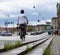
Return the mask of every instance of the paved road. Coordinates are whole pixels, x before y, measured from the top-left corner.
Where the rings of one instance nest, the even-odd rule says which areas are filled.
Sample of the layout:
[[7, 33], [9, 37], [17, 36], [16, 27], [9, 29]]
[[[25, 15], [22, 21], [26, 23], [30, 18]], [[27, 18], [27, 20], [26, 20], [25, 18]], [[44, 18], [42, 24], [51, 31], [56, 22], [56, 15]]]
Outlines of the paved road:
[[[0, 53], [0, 55], [15, 55], [25, 50], [26, 50], [27, 45], [20, 47], [6, 52], [2, 53]], [[39, 39], [45, 37], [50, 37], [50, 36], [46, 34], [48, 33], [43, 33], [45, 34], [37, 35], [31, 35], [33, 36], [29, 35], [31, 36], [28, 35], [28, 37], [25, 42], [29, 42], [28, 41], [29, 38], [29, 41]], [[43, 51], [49, 43], [50, 40], [49, 40], [46, 42], [42, 45], [41, 45], [37, 48], [36, 49], [36, 54], [34, 51], [33, 54], [36, 55], [42, 55]], [[34, 45], [39, 43], [45, 40], [40, 40], [42, 41], [39, 41], [35, 43], [34, 44]], [[29, 47], [33, 46], [33, 43], [32, 43], [28, 45], [30, 46]], [[12, 39], [8, 40], [11, 41], [11, 40]], [[32, 54], [31, 52], [30, 54]], [[27, 36], [26, 35], [26, 37], [27, 37]], [[29, 54], [28, 53], [28, 55], [29, 55]]]
[[54, 38], [51, 45], [51, 55], [60, 55], [60, 36], [54, 36]]
[[[27, 46], [27, 45], [24, 45], [24, 46], [11, 50], [8, 51], [3, 53], [0, 53], [0, 55], [16, 55], [26, 50]], [[33, 43], [35, 45], [42, 42], [43, 41], [47, 39], [46, 37], [45, 39], [41, 40], [40, 41], [28, 44], [28, 48], [29, 47], [33, 47]], [[40, 54], [42, 54], [41, 52]], [[48, 41], [47, 40], [47, 42], [48, 42]], [[47, 43], [46, 42], [46, 44], [47, 44]], [[45, 45], [44, 44], [44, 46], [45, 46]], [[41, 50], [40, 49], [40, 51], [41, 51]], [[22, 55], [22, 54], [21, 53], [21, 55]]]
[[[14, 36], [0, 36], [0, 49], [3, 48], [5, 42], [10, 42], [21, 41], [20, 37], [16, 35], [12, 35]], [[46, 37], [47, 33], [42, 33], [44, 34], [36, 35], [26, 35], [26, 39], [27, 40], [23, 41], [23, 43], [28, 42], [35, 40], [37, 40], [41, 38]]]

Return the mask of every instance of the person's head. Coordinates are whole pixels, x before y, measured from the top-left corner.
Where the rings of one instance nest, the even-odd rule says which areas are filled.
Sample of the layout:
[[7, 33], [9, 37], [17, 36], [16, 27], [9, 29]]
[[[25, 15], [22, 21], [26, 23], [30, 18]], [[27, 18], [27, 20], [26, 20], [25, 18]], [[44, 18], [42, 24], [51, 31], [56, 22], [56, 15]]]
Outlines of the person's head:
[[24, 10], [21, 10], [20, 13], [23, 14], [24, 14]]

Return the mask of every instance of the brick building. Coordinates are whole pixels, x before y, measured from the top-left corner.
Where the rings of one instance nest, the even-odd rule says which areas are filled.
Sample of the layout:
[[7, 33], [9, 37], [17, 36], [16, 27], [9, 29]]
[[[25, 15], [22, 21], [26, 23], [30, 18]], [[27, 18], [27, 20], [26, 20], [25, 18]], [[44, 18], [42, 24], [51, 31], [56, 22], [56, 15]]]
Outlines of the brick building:
[[[46, 30], [46, 28], [48, 25], [45, 24], [37, 24], [37, 25], [28, 25], [27, 30], [29, 33], [30, 31], [43, 31]], [[16, 27], [7, 27], [7, 28], [11, 32], [17, 31], [17, 28]], [[0, 31], [4, 31], [6, 27], [3, 26], [3, 27], [0, 27]], [[49, 25], [49, 26], [51, 26]]]
[[55, 31], [58, 27], [57, 17], [53, 17], [51, 21], [51, 24]]
[[[7, 27], [7, 29], [11, 32], [12, 32], [16, 31], [16, 27]], [[5, 28], [5, 26], [1, 27], [0, 26], [0, 31], [5, 31], [6, 26]]]
[[58, 25], [58, 29], [60, 29], [60, 3], [57, 3], [57, 17]]
[[56, 29], [60, 29], [60, 3], [57, 3], [57, 7], [56, 5], [57, 9], [57, 17], [53, 17], [51, 21], [52, 25], [53, 28]]

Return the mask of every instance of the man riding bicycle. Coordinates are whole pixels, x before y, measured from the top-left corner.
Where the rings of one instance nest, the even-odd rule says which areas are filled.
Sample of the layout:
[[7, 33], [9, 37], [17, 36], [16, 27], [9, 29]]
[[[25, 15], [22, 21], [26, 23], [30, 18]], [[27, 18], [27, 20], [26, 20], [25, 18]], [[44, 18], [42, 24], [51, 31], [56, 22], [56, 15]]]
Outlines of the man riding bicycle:
[[28, 20], [24, 13], [24, 10], [22, 10], [21, 9], [20, 14], [18, 17], [17, 23], [19, 27], [20, 38], [23, 40], [25, 40], [26, 29], [28, 22]]

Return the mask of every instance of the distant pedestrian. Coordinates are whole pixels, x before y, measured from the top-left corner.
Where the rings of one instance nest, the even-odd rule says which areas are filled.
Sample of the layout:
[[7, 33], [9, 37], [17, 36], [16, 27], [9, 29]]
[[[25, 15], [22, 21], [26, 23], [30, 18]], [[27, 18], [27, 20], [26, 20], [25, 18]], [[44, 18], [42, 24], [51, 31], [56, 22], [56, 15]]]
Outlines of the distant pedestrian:
[[51, 35], [51, 31], [48, 31], [48, 35]]

